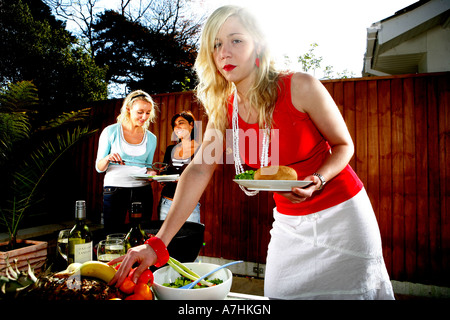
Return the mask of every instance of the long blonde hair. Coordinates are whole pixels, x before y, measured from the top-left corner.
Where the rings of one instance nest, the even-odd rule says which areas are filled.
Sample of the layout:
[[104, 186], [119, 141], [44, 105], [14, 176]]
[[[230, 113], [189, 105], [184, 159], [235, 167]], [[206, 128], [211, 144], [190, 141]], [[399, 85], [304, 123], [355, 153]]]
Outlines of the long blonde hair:
[[203, 105], [209, 118], [213, 123], [215, 128], [223, 132], [229, 126], [227, 112], [227, 102], [234, 89], [234, 84], [228, 81], [221, 75], [216, 67], [213, 56], [215, 40], [220, 28], [229, 17], [234, 16], [238, 18], [242, 24], [250, 34], [260, 49], [259, 58], [260, 63], [258, 68], [256, 68], [256, 77], [254, 85], [248, 92], [247, 97], [251, 105], [257, 108], [259, 125], [262, 129], [266, 124], [270, 129], [272, 122], [272, 115], [278, 92], [278, 86], [279, 72], [275, 70], [274, 61], [271, 59], [265, 38], [256, 20], [246, 9], [236, 6], [229, 5], [221, 7], [214, 11], [208, 19], [202, 32], [199, 52], [194, 66], [199, 80], [196, 90], [197, 97]]
[[130, 122], [130, 113], [128, 110], [129, 107], [131, 110], [132, 105], [135, 101], [142, 100], [146, 101], [152, 105], [150, 116], [144, 124], [143, 127], [144, 129], [148, 129], [150, 123], [155, 122], [156, 118], [156, 111], [157, 107], [153, 100], [149, 94], [141, 90], [137, 90], [128, 94], [124, 100], [122, 105], [120, 114], [117, 118], [117, 123], [126, 123]]

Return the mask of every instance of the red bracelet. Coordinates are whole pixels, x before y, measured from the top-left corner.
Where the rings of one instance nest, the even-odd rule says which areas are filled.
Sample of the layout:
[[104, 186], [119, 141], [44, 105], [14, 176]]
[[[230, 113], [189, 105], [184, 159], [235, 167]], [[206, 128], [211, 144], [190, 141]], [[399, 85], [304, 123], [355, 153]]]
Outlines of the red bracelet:
[[155, 267], [159, 267], [158, 268], [163, 266], [168, 262], [169, 258], [169, 254], [167, 249], [165, 245], [162, 240], [155, 236], [149, 238], [149, 239], [145, 241], [145, 244], [148, 244], [155, 252], [157, 256], [157, 262], [155, 263]]

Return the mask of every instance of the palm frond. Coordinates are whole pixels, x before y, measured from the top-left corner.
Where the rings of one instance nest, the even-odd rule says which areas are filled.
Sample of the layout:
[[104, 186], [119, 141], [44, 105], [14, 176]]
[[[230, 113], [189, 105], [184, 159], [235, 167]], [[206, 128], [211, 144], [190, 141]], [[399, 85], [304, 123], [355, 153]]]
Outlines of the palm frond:
[[29, 116], [24, 112], [14, 112], [10, 113], [0, 113], [0, 142], [5, 148], [10, 146], [16, 142], [20, 140], [29, 138], [30, 134], [30, 129]]
[[39, 101], [38, 96], [38, 92], [36, 86], [30, 81], [23, 81], [15, 83], [10, 83], [7, 88], [0, 91], [0, 112], [20, 111], [27, 110], [31, 106], [37, 105]]
[[59, 159], [65, 155], [77, 142], [98, 130], [91, 130], [87, 127], [78, 127], [72, 130], [67, 130], [66, 134], [58, 134], [53, 141], [44, 141], [31, 153], [30, 158], [24, 161], [23, 163], [13, 175], [13, 191], [17, 199], [15, 202], [16, 208], [9, 221], [3, 219], [3, 223], [10, 224], [7, 229], [11, 229], [13, 233], [17, 232], [18, 222], [22, 219], [24, 212], [40, 200], [35, 197], [43, 182]]
[[38, 103], [38, 97], [37, 90], [33, 83], [29, 81], [23, 81], [16, 83], [12, 83], [7, 86], [7, 88], [0, 91], [0, 164], [3, 165], [14, 151], [15, 142], [30, 138], [31, 126], [27, 108]]
[[43, 199], [38, 197], [39, 191], [50, 172], [58, 161], [80, 140], [97, 131], [89, 129], [88, 121], [90, 113], [90, 108], [64, 113], [43, 123], [41, 114], [36, 118], [30, 118], [38, 113], [30, 110], [39, 103], [37, 90], [33, 83], [28, 81], [9, 84], [5, 89], [0, 89], [0, 164], [3, 171], [2, 185], [0, 185], [0, 224], [6, 226], [10, 237], [10, 243], [13, 244], [17, 235], [18, 227], [26, 211]]
[[89, 118], [91, 108], [87, 108], [79, 110], [63, 113], [63, 114], [56, 117], [46, 122], [40, 127], [39, 126], [38, 131], [42, 131], [54, 128], [60, 128], [60, 127], [65, 125], [82, 121], [87, 121], [85, 120]]

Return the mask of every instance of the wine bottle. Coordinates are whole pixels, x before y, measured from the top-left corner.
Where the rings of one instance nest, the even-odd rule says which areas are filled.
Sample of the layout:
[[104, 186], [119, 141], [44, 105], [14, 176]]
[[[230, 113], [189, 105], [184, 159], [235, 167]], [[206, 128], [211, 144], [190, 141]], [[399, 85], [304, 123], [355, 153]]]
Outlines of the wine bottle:
[[71, 230], [69, 234], [68, 247], [68, 264], [75, 263], [73, 262], [80, 263], [93, 260], [93, 246], [92, 235], [86, 223], [86, 205], [84, 200], [76, 200], [75, 217], [75, 224]]
[[130, 217], [131, 228], [127, 234], [125, 240], [126, 250], [128, 251], [129, 248], [144, 244], [148, 237], [141, 227], [142, 211], [142, 202], [133, 202], [131, 206], [131, 210]]

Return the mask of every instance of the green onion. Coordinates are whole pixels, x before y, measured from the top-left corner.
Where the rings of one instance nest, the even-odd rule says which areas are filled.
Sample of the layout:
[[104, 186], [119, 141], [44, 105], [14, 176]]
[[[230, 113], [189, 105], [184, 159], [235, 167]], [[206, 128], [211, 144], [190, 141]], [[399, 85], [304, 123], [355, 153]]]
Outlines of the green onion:
[[[164, 286], [172, 288], [179, 288], [181, 287], [189, 284], [192, 283], [192, 280], [187, 278], [183, 276], [179, 276], [181, 277], [176, 278], [174, 282], [168, 283], [163, 283], [163, 287]], [[223, 283], [223, 280], [216, 278], [217, 279], [207, 280], [207, 281], [213, 283], [211, 284], [217, 285]], [[193, 289], [197, 289], [206, 287], [206, 286], [198, 284], [195, 284], [197, 285], [193, 287]]]
[[[193, 281], [197, 280], [200, 276], [177, 260], [171, 257], [170, 256], [168, 263], [171, 267], [181, 275]], [[207, 281], [203, 280], [198, 283], [200, 283], [207, 286], [212, 286], [213, 284]]]

